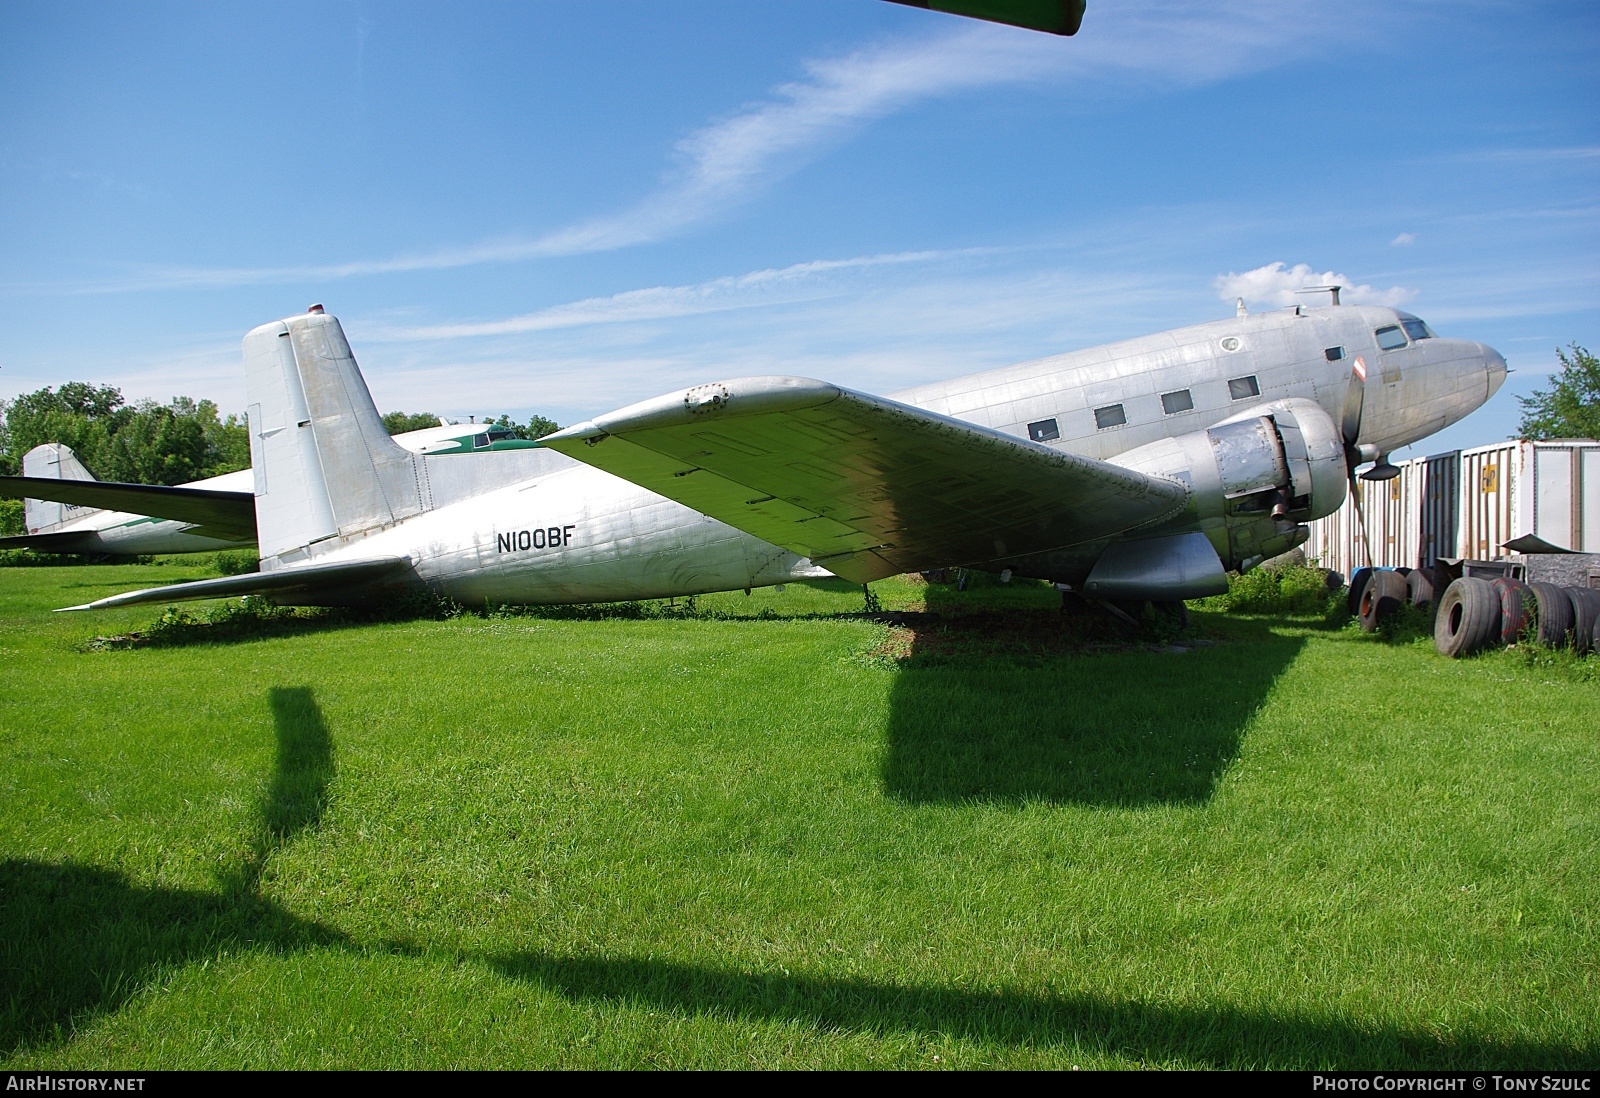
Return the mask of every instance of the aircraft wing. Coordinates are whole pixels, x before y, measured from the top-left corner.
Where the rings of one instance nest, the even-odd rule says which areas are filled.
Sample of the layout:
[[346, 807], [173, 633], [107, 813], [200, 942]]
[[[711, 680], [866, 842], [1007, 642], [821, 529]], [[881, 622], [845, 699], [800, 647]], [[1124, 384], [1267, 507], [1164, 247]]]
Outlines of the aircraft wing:
[[1086, 0], [892, 0], [897, 3], [1062, 35], [1070, 36], [1078, 31], [1085, 13]]
[[195, 524], [198, 528], [193, 532], [226, 540], [252, 540], [257, 536], [253, 493], [246, 492], [95, 481], [61, 480], [50, 478], [12, 476], [0, 478], [0, 498], [31, 498], [130, 513]]
[[1185, 486], [886, 399], [803, 378], [753, 377], [697, 387], [637, 404], [540, 439], [541, 444], [626, 479], [801, 555], [844, 578], [863, 583], [901, 572], [992, 561], [1111, 536], [1178, 512], [1188, 501]]
[[363, 560], [335, 562], [181, 583], [123, 593], [80, 605], [61, 608], [57, 611], [97, 610], [147, 603], [164, 603], [255, 595], [291, 595], [315, 592], [327, 593], [358, 587], [385, 579], [405, 569], [411, 563], [407, 557], [383, 557]]

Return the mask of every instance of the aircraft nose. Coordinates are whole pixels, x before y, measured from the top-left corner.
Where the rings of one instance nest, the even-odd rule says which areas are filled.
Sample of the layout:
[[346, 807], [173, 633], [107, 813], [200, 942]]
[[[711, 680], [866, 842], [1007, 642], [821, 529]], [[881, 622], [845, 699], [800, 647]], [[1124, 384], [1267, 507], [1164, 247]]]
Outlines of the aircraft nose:
[[1508, 372], [1506, 361], [1495, 349], [1480, 343], [1478, 347], [1485, 367], [1487, 387], [1486, 398], [1493, 396], [1503, 384]]

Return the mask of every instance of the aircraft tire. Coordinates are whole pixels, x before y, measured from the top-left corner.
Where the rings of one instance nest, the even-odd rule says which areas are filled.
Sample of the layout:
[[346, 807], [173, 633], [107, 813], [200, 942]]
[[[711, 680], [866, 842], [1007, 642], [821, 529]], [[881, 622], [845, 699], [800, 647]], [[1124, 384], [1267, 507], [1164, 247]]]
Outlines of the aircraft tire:
[[1536, 605], [1537, 621], [1537, 637], [1540, 643], [1552, 648], [1561, 648], [1570, 644], [1574, 628], [1573, 606], [1564, 589], [1555, 584], [1536, 582], [1528, 585]]
[[1580, 654], [1587, 654], [1597, 649], [1596, 635], [1600, 633], [1600, 592], [1585, 588], [1567, 587], [1566, 592], [1572, 604], [1574, 621], [1573, 638], [1574, 649]]
[[1160, 601], [1151, 603], [1152, 609], [1156, 616], [1164, 618], [1177, 628], [1185, 628], [1190, 624], [1189, 612], [1186, 602], [1181, 601]]
[[1376, 570], [1370, 567], [1359, 568], [1352, 574], [1347, 595], [1347, 610], [1353, 616], [1359, 613], [1360, 601], [1367, 583]]
[[1362, 630], [1369, 632], [1375, 631], [1383, 619], [1387, 618], [1405, 604], [1407, 596], [1406, 580], [1393, 570], [1380, 568], [1369, 579], [1359, 604], [1359, 614]]
[[1498, 593], [1490, 582], [1474, 577], [1455, 579], [1441, 596], [1435, 623], [1435, 642], [1438, 653], [1454, 658], [1461, 658], [1472, 654], [1489, 645], [1498, 635], [1500, 608]]
[[1434, 599], [1434, 590], [1431, 577], [1421, 569], [1410, 571], [1406, 578], [1407, 595], [1411, 605], [1425, 609]]
[[1496, 640], [1497, 645], [1516, 644], [1532, 621], [1534, 598], [1527, 584], [1511, 577], [1501, 577], [1491, 581], [1500, 601], [1500, 615]]

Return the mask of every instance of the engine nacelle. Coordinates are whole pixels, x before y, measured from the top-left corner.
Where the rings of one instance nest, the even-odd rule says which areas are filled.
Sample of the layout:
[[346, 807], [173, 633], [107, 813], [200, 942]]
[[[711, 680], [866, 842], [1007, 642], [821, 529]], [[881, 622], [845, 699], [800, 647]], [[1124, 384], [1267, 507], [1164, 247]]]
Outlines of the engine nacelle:
[[1342, 435], [1330, 416], [1311, 399], [1289, 398], [1252, 407], [1207, 429], [1152, 443], [1110, 459], [1113, 463], [1142, 472], [1178, 478], [1191, 487], [1191, 514], [1229, 568], [1239, 568], [1254, 559], [1279, 554], [1307, 539], [1303, 523], [1334, 513], [1345, 500], [1348, 480]]

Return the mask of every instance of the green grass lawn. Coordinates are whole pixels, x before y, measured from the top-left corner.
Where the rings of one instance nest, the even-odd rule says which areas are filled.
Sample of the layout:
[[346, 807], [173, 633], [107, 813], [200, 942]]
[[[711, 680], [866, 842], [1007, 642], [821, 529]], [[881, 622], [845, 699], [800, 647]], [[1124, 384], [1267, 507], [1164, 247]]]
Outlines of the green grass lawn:
[[305, 620], [256, 639], [91, 652], [85, 641], [150, 625], [153, 609], [52, 616], [51, 608], [200, 572], [171, 565], [0, 569], [0, 1058], [8, 1067], [580, 1066], [1600, 1066], [1600, 685], [1568, 664], [1528, 664], [1509, 652], [1463, 661], [1306, 621], [1195, 615], [1206, 644], [1121, 643], [1057, 618], [1051, 589], [1023, 584], [964, 592], [894, 580], [875, 586], [886, 608], [938, 610], [892, 623], [861, 617], [862, 592], [839, 582], [698, 599], [694, 616], [576, 614], [360, 624]]

